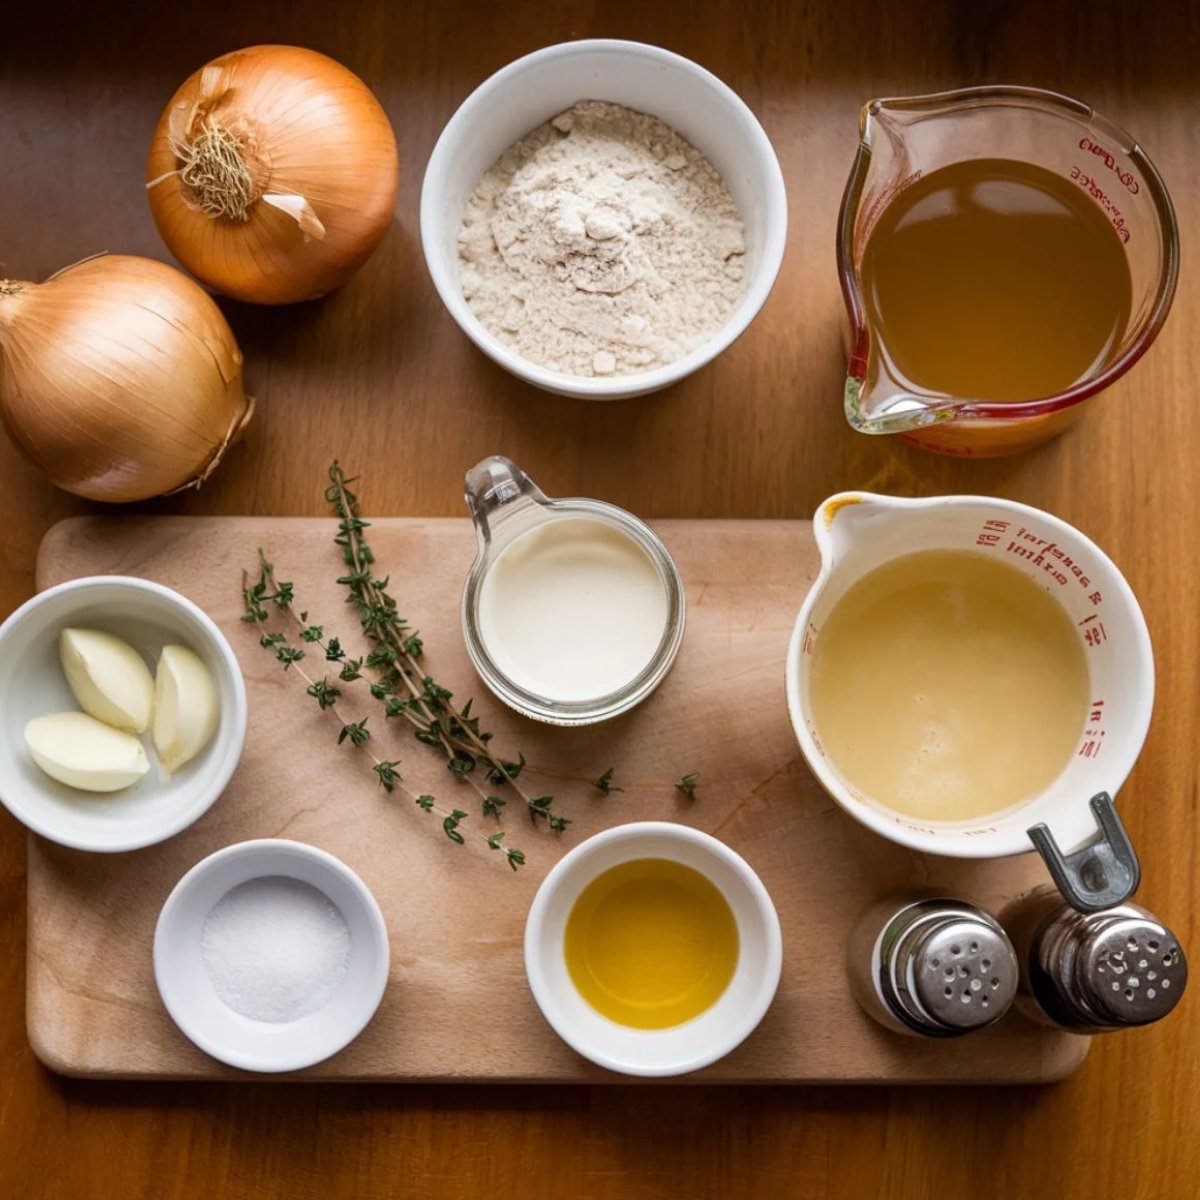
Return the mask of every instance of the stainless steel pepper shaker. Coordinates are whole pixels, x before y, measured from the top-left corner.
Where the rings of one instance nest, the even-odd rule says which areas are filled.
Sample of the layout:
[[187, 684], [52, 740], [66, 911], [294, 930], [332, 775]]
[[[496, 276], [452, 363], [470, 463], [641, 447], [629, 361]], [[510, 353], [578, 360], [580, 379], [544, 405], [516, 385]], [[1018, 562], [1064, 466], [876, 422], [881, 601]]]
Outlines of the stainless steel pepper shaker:
[[1017, 950], [1020, 972], [1017, 1008], [1038, 1023], [1090, 1034], [1149, 1024], [1163, 1018], [1177, 1005], [1187, 985], [1188, 963], [1175, 935], [1152, 914], [1137, 905], [1126, 904], [1097, 912], [1081, 912], [1067, 904], [1055, 889], [1046, 886], [1014, 902], [1001, 916]]
[[1003, 928], [991, 915], [969, 903], [949, 898], [892, 899], [873, 906], [861, 917], [851, 936], [848, 952], [848, 974], [855, 997], [867, 1013], [892, 1031], [916, 1036], [954, 1037], [991, 1025], [1009, 1009], [1017, 989], [1018, 971], [1014, 950]]

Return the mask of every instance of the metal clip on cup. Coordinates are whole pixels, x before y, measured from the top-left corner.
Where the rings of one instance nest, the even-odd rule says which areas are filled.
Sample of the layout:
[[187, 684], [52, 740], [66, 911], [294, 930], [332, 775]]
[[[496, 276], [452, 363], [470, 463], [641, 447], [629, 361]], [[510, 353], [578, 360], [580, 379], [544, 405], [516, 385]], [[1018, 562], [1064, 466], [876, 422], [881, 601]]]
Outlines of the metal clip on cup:
[[1044, 822], [1028, 828], [1028, 836], [1046, 864], [1053, 881], [1063, 896], [1073, 907], [1082, 912], [1096, 912], [1123, 904], [1136, 890], [1140, 881], [1140, 868], [1137, 856], [1118, 816], [1111, 796], [1104, 791], [1092, 797], [1090, 805], [1100, 829], [1098, 838], [1074, 853], [1065, 856]]

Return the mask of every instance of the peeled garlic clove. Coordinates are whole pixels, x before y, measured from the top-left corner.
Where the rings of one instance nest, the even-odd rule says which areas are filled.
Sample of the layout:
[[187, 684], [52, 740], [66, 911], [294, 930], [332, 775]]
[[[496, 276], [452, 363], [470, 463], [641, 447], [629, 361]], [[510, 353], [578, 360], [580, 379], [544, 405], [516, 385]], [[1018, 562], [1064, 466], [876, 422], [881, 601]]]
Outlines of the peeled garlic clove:
[[117, 729], [139, 734], [144, 733], [150, 724], [154, 693], [154, 682], [147, 664], [133, 647], [118, 637], [99, 630], [68, 628], [62, 631], [59, 641], [60, 658], [67, 681], [76, 700], [85, 713]]
[[90, 792], [113, 792], [136, 783], [150, 768], [142, 743], [131, 734], [115, 729], [85, 713], [63, 712], [34, 718], [25, 727], [26, 743], [35, 762], [47, 775], [69, 786]]
[[210, 742], [217, 728], [219, 714], [216, 684], [205, 664], [192, 650], [180, 645], [166, 645], [159, 660], [155, 683], [153, 742], [163, 767], [168, 774], [173, 774], [190, 761]]

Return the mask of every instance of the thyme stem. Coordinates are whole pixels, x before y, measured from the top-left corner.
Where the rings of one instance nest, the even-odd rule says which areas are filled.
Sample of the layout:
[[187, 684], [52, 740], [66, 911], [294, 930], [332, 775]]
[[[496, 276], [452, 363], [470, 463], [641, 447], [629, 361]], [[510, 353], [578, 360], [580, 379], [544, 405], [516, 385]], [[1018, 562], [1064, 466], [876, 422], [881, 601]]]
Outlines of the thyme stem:
[[[465, 840], [458, 827], [468, 814], [456, 809], [449, 811], [438, 805], [433, 796], [414, 793], [404, 782], [398, 770], [399, 762], [382, 760], [370, 746], [370, 734], [366, 727], [369, 718], [350, 722], [339, 702], [342, 692], [325, 678], [318, 682], [300, 663], [306, 654], [302, 648], [288, 641], [285, 634], [277, 632], [261, 634], [259, 643], [270, 650], [286, 671], [293, 669], [307, 685], [307, 693], [316, 700], [321, 710], [329, 712], [340, 725], [339, 743], [348, 740], [372, 761], [372, 768], [384, 790], [390, 793], [398, 789], [424, 811], [441, 817], [443, 831], [450, 840], [462, 845]], [[269, 601], [296, 621], [301, 629], [302, 640], [321, 646], [328, 661], [338, 661], [330, 651], [336, 639], [325, 640], [320, 626], [307, 625], [295, 609], [293, 586], [275, 581], [272, 566], [260, 552], [260, 576], [257, 584], [252, 584], [247, 573], [243, 571], [243, 594], [246, 607], [242, 618], [249, 623], [263, 623], [269, 618], [263, 602]], [[519, 849], [501, 844], [505, 832], [499, 830], [489, 835], [468, 830], [485, 843], [489, 849], [501, 850], [509, 866], [515, 870], [525, 863], [525, 856]], [[355, 672], [352, 678], [362, 678]]]
[[363, 532], [370, 524], [360, 516], [357, 497], [349, 488], [351, 481], [335, 461], [330, 467], [326, 498], [339, 519], [337, 542], [349, 572], [340, 580], [347, 588], [365, 635], [381, 649], [372, 665], [382, 670], [381, 681], [389, 686], [399, 684], [407, 691], [406, 705], [427, 721], [452, 770], [472, 783], [478, 793], [486, 798], [487, 792], [471, 775], [478, 760], [487, 766], [489, 784], [511, 786], [535, 822], [543, 818], [554, 832], [562, 832], [570, 822], [552, 811], [553, 797], [531, 795], [517, 778], [527, 765], [523, 755], [516, 762], [506, 761], [494, 753], [489, 746], [491, 734], [480, 731], [478, 719], [469, 716], [469, 704], [460, 711], [452, 702], [451, 692], [439, 687], [423, 670], [418, 661], [422, 643], [400, 615], [388, 588], [388, 579], [378, 580], [373, 571], [374, 556]]

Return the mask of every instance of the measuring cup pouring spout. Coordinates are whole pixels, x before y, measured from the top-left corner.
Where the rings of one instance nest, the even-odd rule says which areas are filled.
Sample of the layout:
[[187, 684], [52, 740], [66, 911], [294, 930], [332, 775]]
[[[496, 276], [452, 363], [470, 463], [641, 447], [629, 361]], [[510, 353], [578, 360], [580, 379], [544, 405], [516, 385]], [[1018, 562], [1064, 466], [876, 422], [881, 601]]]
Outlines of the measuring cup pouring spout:
[[[1038, 850], [1067, 901], [1085, 912], [1110, 907], [1130, 896], [1140, 881], [1137, 858], [1111, 800], [1132, 769], [1147, 733], [1154, 692], [1154, 667], [1147, 625], [1130, 587], [1111, 560], [1081, 532], [1048, 513], [1011, 501], [975, 496], [908, 499], [848, 491], [828, 498], [814, 514], [814, 534], [821, 556], [821, 569], [798, 613], [788, 653], [787, 698], [794, 731], [811, 768], [830, 795], [856, 819], [886, 837], [918, 851], [967, 858], [992, 858]], [[1091, 700], [1069, 764], [1044, 791], [1009, 809], [964, 821], [924, 821], [891, 810], [853, 788], [830, 759], [814, 721], [810, 690], [812, 657], [824, 624], [842, 596], [864, 575], [896, 558], [927, 550], [974, 551], [1014, 566], [1061, 603], [1083, 645]]]
[[883, 536], [896, 521], [903, 522], [903, 514], [911, 503], [919, 503], [905, 499], [860, 492], [843, 492], [830, 497], [821, 504], [813, 518], [813, 531], [821, 562], [821, 575], [813, 589], [820, 587], [827, 576], [848, 561], [852, 564], [869, 546], [876, 537]]
[[[1016, 453], [1055, 436], [1082, 415], [1082, 403], [1115, 381], [1143, 354], [1162, 327], [1174, 296], [1179, 264], [1178, 229], [1169, 195], [1154, 165], [1130, 135], [1080, 101], [1042, 89], [1014, 86], [985, 86], [926, 95], [871, 100], [860, 111], [859, 142], [843, 196], [837, 228], [838, 269], [848, 319], [847, 372], [843, 395], [845, 417], [856, 430], [869, 434], [893, 434], [937, 452], [974, 458]], [[1128, 315], [1110, 350], [1081, 379], [1056, 394], [1005, 403], [936, 391], [903, 376], [875, 319], [863, 270], [866, 247], [885, 210], [913, 185], [937, 170], [980, 159], [1002, 159], [1045, 170], [1094, 202], [1120, 241], [1132, 292]]]

